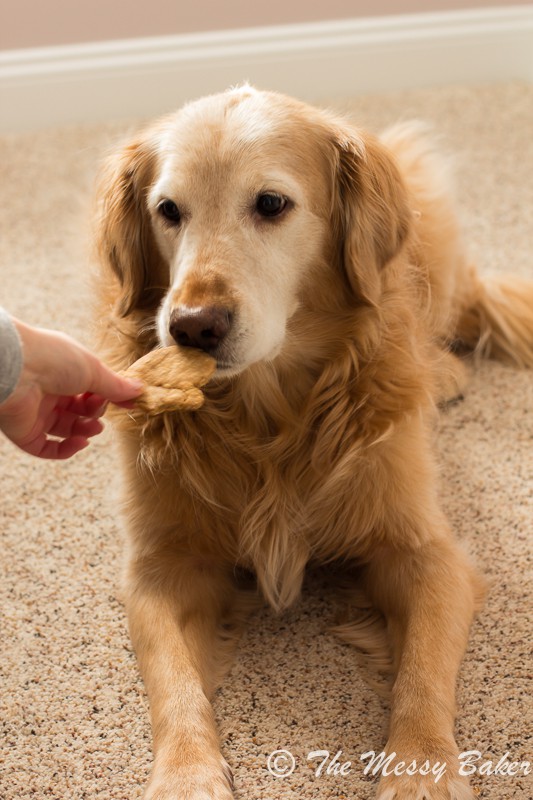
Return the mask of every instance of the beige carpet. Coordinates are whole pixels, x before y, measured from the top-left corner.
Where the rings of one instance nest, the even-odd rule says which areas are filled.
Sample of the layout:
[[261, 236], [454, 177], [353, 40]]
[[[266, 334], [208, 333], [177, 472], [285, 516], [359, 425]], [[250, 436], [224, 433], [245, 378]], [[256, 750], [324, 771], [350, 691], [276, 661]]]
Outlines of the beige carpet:
[[[6, 800], [83, 800], [133, 800], [141, 797], [151, 760], [147, 704], [129, 641], [119, 594], [121, 536], [116, 516], [112, 435], [108, 430], [90, 448], [68, 463], [46, 463], [17, 452], [6, 440], [0, 440], [1, 518], [0, 797]], [[456, 530], [492, 583], [486, 607], [475, 624], [459, 681], [457, 736], [461, 749], [481, 751], [483, 761], [497, 761], [508, 752], [513, 761], [533, 760], [527, 739], [531, 726], [531, 595], [531, 535], [533, 531], [533, 375], [495, 364], [483, 364], [475, 373], [465, 400], [442, 416], [438, 432], [443, 501]], [[364, 776], [360, 754], [383, 747], [387, 706], [363, 682], [352, 651], [328, 633], [334, 603], [322, 584], [314, 580], [297, 608], [280, 618], [264, 610], [244, 638], [238, 660], [217, 699], [217, 714], [223, 727], [224, 752], [235, 773], [238, 798], [245, 800], [373, 798], [375, 779]], [[2, 139], [0, 161], [0, 303], [25, 320], [67, 331], [87, 343], [90, 299], [86, 252], [92, 181], [100, 154], [127, 126], [67, 130]], [[363, 124], [374, 129], [399, 118], [427, 118], [443, 133], [443, 147], [457, 154], [458, 192], [474, 255], [483, 268], [516, 271], [533, 278], [533, 86], [513, 85], [483, 88], [451, 88], [345, 101]], [[474, 778], [480, 798], [528, 800], [533, 794], [531, 777], [499, 776]], [[322, 748], [353, 762], [350, 774], [315, 777], [306, 754]], [[273, 778], [266, 769], [267, 755], [280, 747], [292, 751], [298, 763], [294, 774], [286, 779]]]

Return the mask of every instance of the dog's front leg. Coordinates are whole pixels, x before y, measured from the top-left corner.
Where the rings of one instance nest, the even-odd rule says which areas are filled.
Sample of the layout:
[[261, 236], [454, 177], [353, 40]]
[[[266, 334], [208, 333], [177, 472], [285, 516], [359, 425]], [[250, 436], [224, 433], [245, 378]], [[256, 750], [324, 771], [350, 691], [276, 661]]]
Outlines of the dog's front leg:
[[458, 669], [466, 647], [469, 629], [475, 609], [477, 592], [481, 593], [481, 583], [449, 533], [430, 541], [414, 549], [382, 549], [366, 571], [366, 587], [374, 603], [384, 612], [392, 639], [395, 668], [389, 737], [386, 749], [387, 757], [395, 754], [389, 764], [380, 771], [379, 800], [469, 800], [474, 798], [466, 780], [459, 773], [458, 752], [453, 733], [455, 713], [455, 686]]
[[221, 755], [210, 697], [216, 686], [216, 677], [220, 670], [217, 640], [218, 623], [231, 604], [233, 585], [228, 575], [207, 560], [165, 552], [130, 560], [127, 579], [127, 609], [131, 636], [149, 699], [153, 734], [154, 762], [151, 777], [144, 796], [144, 800], [229, 800], [233, 799], [231, 771]]

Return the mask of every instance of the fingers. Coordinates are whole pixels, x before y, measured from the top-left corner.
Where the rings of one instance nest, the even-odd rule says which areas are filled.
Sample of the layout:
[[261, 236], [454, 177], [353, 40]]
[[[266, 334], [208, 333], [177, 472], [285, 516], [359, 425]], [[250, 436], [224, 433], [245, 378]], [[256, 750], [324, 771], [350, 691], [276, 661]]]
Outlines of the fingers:
[[101, 362], [95, 359], [93, 363], [93, 374], [91, 385], [87, 387], [88, 391], [95, 395], [102, 397], [113, 403], [121, 404], [128, 401], [132, 401], [140, 395], [143, 389], [143, 385], [141, 381], [124, 378], [110, 370]]
[[47, 439], [39, 455], [41, 458], [57, 460], [63, 460], [68, 459], [88, 446], [89, 442], [86, 438], [79, 436], [74, 436], [61, 441], [59, 440]]
[[91, 438], [101, 433], [104, 429], [104, 425], [99, 419], [81, 418], [75, 415], [62, 413], [58, 418], [56, 422], [48, 429], [48, 434], [63, 439], [74, 436], [82, 436], [86, 438]]
[[30, 442], [25, 443], [22, 449], [29, 454], [35, 456], [45, 459], [58, 460], [68, 459], [88, 446], [89, 442], [88, 439], [82, 436], [75, 436], [61, 440], [48, 438], [46, 434], [42, 434]]
[[103, 416], [107, 407], [109, 401], [105, 398], [99, 395], [88, 392], [84, 394], [71, 397], [70, 396], [59, 398], [56, 408], [62, 412], [69, 412], [80, 417], [97, 418]]
[[[68, 398], [75, 402], [67, 408], [83, 416], [89, 416], [98, 417], [103, 416], [110, 402], [108, 399], [96, 394], [87, 393], [77, 398]], [[127, 400], [123, 401], [113, 401], [113, 404], [120, 408], [131, 409], [135, 407], [135, 400]]]
[[[29, 454], [45, 459], [60, 460], [67, 459], [88, 446], [90, 439], [103, 431], [104, 426], [98, 417], [99, 413], [103, 413], [103, 405], [102, 398], [90, 396], [86, 398], [61, 398], [47, 416], [35, 437], [18, 445]], [[76, 410], [87, 412], [95, 416], [79, 416]]]
[[[74, 455], [89, 446], [89, 440], [81, 436], [74, 436], [59, 442], [58, 441], [57, 448], [53, 457], [56, 459], [63, 460], [71, 458]], [[48, 455], [46, 457], [50, 458], [52, 456]], [[49, 444], [54, 443], [49, 441]]]
[[87, 418], [81, 418], [69, 413], [61, 413], [46, 426], [46, 430], [34, 438], [19, 445], [23, 450], [32, 455], [48, 459], [67, 459], [88, 446], [90, 439], [103, 431], [104, 425], [99, 419]]
[[137, 406], [134, 400], [129, 400], [127, 401], [115, 401], [114, 404], [118, 407], [125, 409], [133, 409]]

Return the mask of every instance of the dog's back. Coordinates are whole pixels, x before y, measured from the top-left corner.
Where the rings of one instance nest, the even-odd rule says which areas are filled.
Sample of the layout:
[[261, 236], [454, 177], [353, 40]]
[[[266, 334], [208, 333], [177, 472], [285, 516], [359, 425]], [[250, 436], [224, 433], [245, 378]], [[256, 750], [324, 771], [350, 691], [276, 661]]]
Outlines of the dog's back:
[[512, 274], [481, 276], [470, 260], [458, 216], [451, 159], [442, 155], [432, 133], [419, 122], [399, 124], [383, 132], [381, 139], [394, 155], [407, 188], [412, 203], [414, 236], [410, 256], [419, 267], [429, 286], [426, 305], [421, 308], [427, 312], [428, 331], [445, 347], [450, 345], [502, 360], [520, 367], [533, 367], [533, 283]]

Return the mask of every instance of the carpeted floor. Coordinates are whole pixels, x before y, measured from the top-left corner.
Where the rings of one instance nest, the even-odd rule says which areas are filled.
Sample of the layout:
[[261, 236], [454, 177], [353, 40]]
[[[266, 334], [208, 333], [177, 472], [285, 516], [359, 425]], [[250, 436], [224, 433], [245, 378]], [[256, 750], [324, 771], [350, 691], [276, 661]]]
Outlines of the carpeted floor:
[[[147, 704], [129, 641], [119, 593], [121, 534], [117, 523], [112, 432], [106, 431], [90, 448], [68, 463], [46, 463], [22, 454], [0, 439], [1, 501], [0, 612], [1, 616], [0, 797], [6, 800], [94, 800], [133, 800], [141, 797], [151, 760]], [[486, 362], [475, 371], [466, 398], [442, 416], [436, 437], [442, 466], [442, 500], [454, 526], [492, 584], [486, 606], [475, 625], [459, 679], [457, 737], [462, 750], [479, 750], [483, 761], [497, 761], [508, 752], [512, 761], [532, 760], [527, 739], [531, 726], [531, 541], [533, 523], [533, 374]], [[352, 651], [327, 632], [334, 610], [331, 596], [319, 579], [310, 581], [300, 605], [279, 619], [265, 609], [244, 637], [237, 661], [215, 704], [223, 732], [225, 754], [235, 774], [238, 799], [247, 800], [371, 799], [376, 781], [363, 775], [362, 753], [383, 748], [387, 707], [364, 683]], [[62, 130], [2, 139], [0, 161], [0, 303], [28, 322], [64, 330], [88, 344], [91, 295], [86, 261], [93, 177], [101, 153], [128, 126]], [[446, 149], [456, 154], [458, 193], [474, 256], [485, 269], [512, 270], [533, 277], [533, 86], [509, 85], [479, 88], [446, 88], [339, 102], [354, 111], [359, 123], [375, 129], [399, 118], [420, 117], [434, 123]], [[532, 796], [531, 776], [477, 776], [473, 779], [481, 798], [527, 800]], [[350, 774], [315, 776], [306, 755], [321, 748], [352, 762]], [[284, 779], [269, 775], [266, 756], [279, 748], [291, 750], [298, 762], [294, 774]]]

